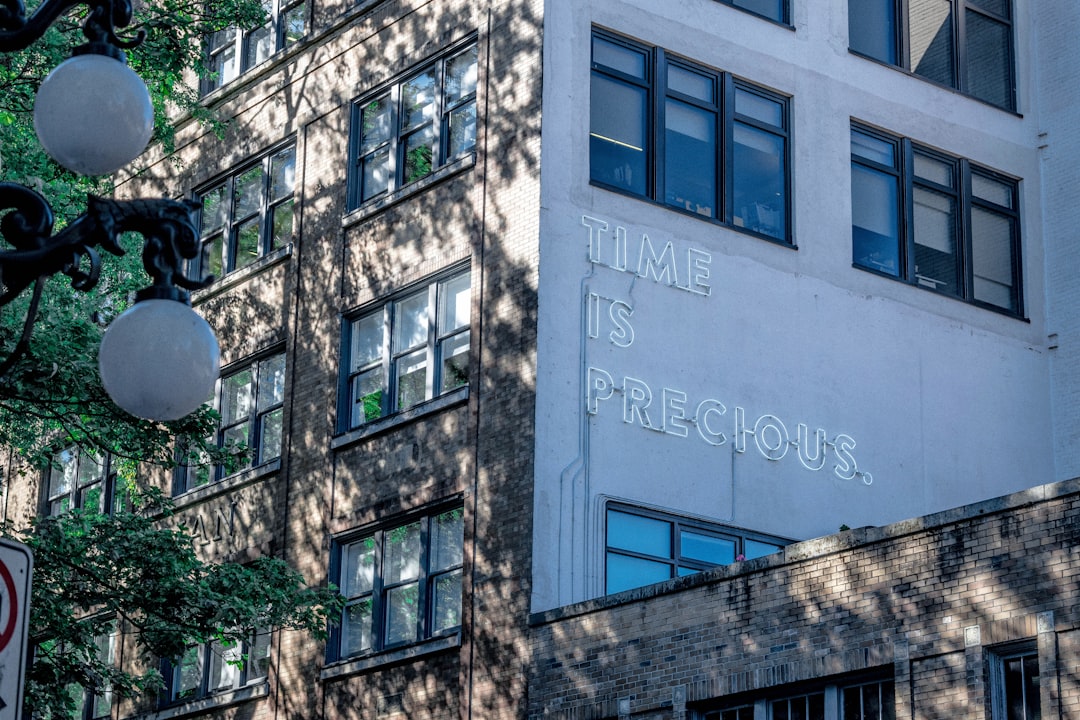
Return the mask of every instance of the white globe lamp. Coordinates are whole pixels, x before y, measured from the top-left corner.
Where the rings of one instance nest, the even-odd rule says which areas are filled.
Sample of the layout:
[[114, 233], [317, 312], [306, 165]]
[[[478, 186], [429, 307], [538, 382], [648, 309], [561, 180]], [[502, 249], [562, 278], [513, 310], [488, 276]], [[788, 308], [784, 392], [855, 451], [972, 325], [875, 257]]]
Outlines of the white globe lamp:
[[75, 55], [57, 66], [41, 84], [35, 100], [34, 123], [37, 135], [47, 153], [62, 166], [78, 174], [89, 175], [111, 174], [131, 162], [145, 150], [153, 131], [153, 108], [145, 83], [124, 61], [108, 55], [90, 53]]
[[120, 408], [135, 416], [156, 421], [176, 420], [190, 414], [211, 397], [219, 371], [220, 356], [218, 343], [209, 324], [185, 303], [171, 299], [144, 299], [136, 303], [110, 323], [102, 340], [99, 355], [99, 369], [106, 392]]

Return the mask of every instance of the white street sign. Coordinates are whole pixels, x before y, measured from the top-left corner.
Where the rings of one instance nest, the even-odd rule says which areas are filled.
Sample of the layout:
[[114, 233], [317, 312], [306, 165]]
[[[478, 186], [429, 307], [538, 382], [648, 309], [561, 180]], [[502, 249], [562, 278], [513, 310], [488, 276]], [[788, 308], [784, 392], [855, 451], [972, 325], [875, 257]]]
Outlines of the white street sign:
[[17, 720], [21, 713], [24, 677], [28, 654], [27, 641], [31, 580], [33, 561], [32, 553], [26, 545], [0, 537], [0, 720]]

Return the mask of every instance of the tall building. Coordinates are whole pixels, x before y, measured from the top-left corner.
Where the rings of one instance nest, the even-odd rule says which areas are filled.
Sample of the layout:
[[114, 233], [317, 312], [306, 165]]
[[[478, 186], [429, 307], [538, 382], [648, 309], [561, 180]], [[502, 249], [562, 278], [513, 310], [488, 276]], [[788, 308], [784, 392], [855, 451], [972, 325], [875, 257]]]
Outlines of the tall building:
[[[535, 0], [274, 0], [266, 28], [210, 37], [204, 103], [230, 122], [221, 137], [191, 117], [178, 118], [175, 156], [151, 149], [117, 188], [124, 197], [155, 193], [201, 199], [202, 252], [191, 268], [221, 278], [193, 298], [223, 344], [219, 442], [242, 441], [254, 450], [247, 467], [191, 467], [161, 480], [210, 559], [282, 556], [314, 582], [338, 584], [348, 605], [326, 644], [284, 631], [254, 636], [240, 664], [210, 645], [162, 665], [168, 689], [146, 705], [110, 709], [114, 718], [494, 718], [774, 720], [1080, 717], [1080, 510], [1080, 327], [1074, 160], [1077, 154], [1080, 6], [1035, 0], [726, 0], [542, 2]], [[108, 467], [69, 452], [69, 479], [44, 478], [24, 496], [44, 513], [92, 498]]]

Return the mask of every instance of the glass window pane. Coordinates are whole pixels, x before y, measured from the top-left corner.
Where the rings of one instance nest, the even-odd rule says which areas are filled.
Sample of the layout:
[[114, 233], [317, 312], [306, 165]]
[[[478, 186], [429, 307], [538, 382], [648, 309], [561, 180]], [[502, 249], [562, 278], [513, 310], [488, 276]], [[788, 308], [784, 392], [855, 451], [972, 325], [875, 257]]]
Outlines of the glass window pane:
[[253, 409], [252, 395], [253, 385], [253, 376], [250, 368], [222, 379], [222, 402], [220, 410], [222, 425], [229, 425], [249, 416]]
[[80, 486], [102, 477], [104, 469], [101, 460], [96, 457], [94, 453], [81, 449], [78, 453], [78, 464], [77, 481]]
[[955, 163], [916, 152], [913, 157], [915, 176], [922, 179], [950, 188], [955, 187], [954, 177], [955, 173]]
[[210, 660], [209, 691], [235, 687], [239, 684], [240, 666], [243, 654], [241, 644], [234, 641], [228, 641], [224, 643], [214, 641], [210, 647]]
[[104, 494], [103, 485], [100, 481], [91, 485], [86, 486], [78, 493], [80, 497], [79, 502], [79, 507], [89, 511], [101, 513], [105, 512], [104, 501]]
[[364, 201], [375, 197], [388, 191], [390, 174], [389, 159], [389, 147], [384, 147], [362, 159], [360, 199]]
[[594, 64], [599, 64], [637, 78], [644, 79], [646, 75], [646, 69], [647, 57], [645, 53], [607, 40], [595, 35], [592, 40], [592, 60]]
[[417, 578], [420, 572], [420, 522], [416, 522], [386, 531], [384, 541], [384, 565], [382, 574], [386, 584], [393, 584]]
[[606, 592], [609, 594], [660, 582], [671, 578], [672, 574], [671, 566], [667, 564], [608, 552], [606, 566]]
[[407, 130], [432, 121], [435, 115], [435, 69], [430, 69], [403, 83], [401, 87], [402, 114], [400, 126], [402, 130]]
[[245, 70], [253, 67], [267, 60], [272, 54], [274, 50], [274, 36], [271, 26], [267, 25], [246, 34], [244, 41], [244, 59], [243, 66]]
[[[250, 422], [245, 422], [225, 429], [221, 434], [222, 438], [222, 446], [234, 446], [240, 448], [248, 448], [250, 443]], [[224, 467], [225, 474], [231, 474], [251, 466], [252, 458], [247, 457], [241, 461], [238, 455], [234, 455]]]
[[648, 94], [645, 89], [616, 81], [594, 73], [591, 86], [590, 168], [592, 180], [623, 189], [643, 196], [647, 191], [647, 112]]
[[670, 522], [664, 520], [611, 510], [607, 514], [607, 547], [623, 549], [664, 558], [672, 558], [672, 527]]
[[[862, 712], [862, 694], [859, 687], [853, 688], [845, 688], [842, 693], [842, 720], [864, 720]], [[868, 718], [867, 720], [877, 720]]]
[[440, 392], [445, 392], [467, 384], [469, 371], [469, 353], [470, 333], [466, 331], [442, 341], [440, 347], [441, 365]]
[[341, 654], [346, 657], [372, 648], [372, 601], [370, 597], [359, 602], [346, 607], [343, 617], [342, 628], [342, 645]]
[[909, 25], [911, 64], [912, 71], [929, 79], [950, 86], [956, 86], [953, 64], [953, 25], [951, 0], [909, 0]]
[[665, 199], [668, 204], [708, 217], [714, 217], [717, 194], [717, 164], [716, 113], [670, 99], [666, 103]]
[[459, 508], [447, 512], [433, 518], [431, 531], [430, 568], [432, 572], [443, 570], [462, 564], [463, 558], [463, 510]]
[[681, 557], [693, 559], [716, 564], [726, 564], [734, 562], [736, 553], [736, 544], [734, 540], [722, 538], [682, 529], [680, 533], [681, 551]]
[[783, 547], [778, 545], [750, 539], [746, 539], [744, 543], [744, 554], [747, 560], [772, 554], [780, 551]]
[[396, 360], [397, 380], [397, 410], [403, 410], [413, 406], [427, 399], [427, 351], [423, 349]]
[[1000, 181], [973, 171], [971, 175], [972, 192], [975, 197], [1010, 209], [1014, 209], [1014, 184], [1010, 182]]
[[234, 188], [234, 220], [240, 220], [253, 213], [257, 213], [260, 209], [263, 183], [263, 169], [261, 164], [248, 169], [236, 178]]
[[393, 352], [397, 353], [427, 343], [428, 337], [428, 291], [426, 289], [403, 299], [394, 304], [394, 317]]
[[470, 289], [471, 277], [466, 271], [443, 282], [439, 288], [439, 296], [438, 331], [440, 335], [448, 333], [469, 324], [471, 296]]
[[784, 128], [784, 105], [780, 102], [740, 88], [736, 88], [735, 95], [735, 110], [738, 114], [749, 117], [778, 128]]
[[898, 277], [901, 272], [900, 264], [898, 179], [894, 176], [853, 164], [851, 185], [852, 191], [852, 243], [854, 264]]
[[460, 569], [451, 573], [436, 577], [433, 584], [433, 595], [432, 632], [436, 633], [459, 626], [461, 622], [461, 586], [462, 574]]
[[896, 167], [895, 157], [896, 153], [896, 147], [893, 143], [853, 129], [851, 133], [851, 147], [852, 155], [867, 159], [892, 168]]
[[734, 225], [782, 239], [786, 236], [786, 223], [785, 143], [784, 138], [735, 122], [734, 131], [734, 155], [733, 168], [734, 200]]
[[361, 111], [361, 137], [360, 154], [366, 154], [376, 147], [388, 141], [391, 135], [391, 107], [388, 95], [384, 95], [367, 103]]
[[895, 4], [896, 0], [863, 0], [848, 3], [849, 35], [849, 46], [851, 50], [890, 64], [898, 64], [896, 21], [897, 16]]
[[264, 360], [259, 363], [258, 408], [263, 409], [282, 402], [284, 398], [285, 370], [285, 353], [280, 353]]
[[359, 318], [353, 322], [350, 331], [351, 346], [350, 357], [350, 371], [355, 371], [367, 365], [380, 359], [382, 352], [383, 330], [383, 316], [381, 311]]
[[433, 170], [435, 157], [434, 134], [434, 127], [429, 125], [405, 138], [403, 142], [403, 164], [402, 185], [414, 182], [430, 175]]
[[210, 276], [219, 277], [223, 274], [224, 266], [223, 262], [224, 246], [224, 236], [220, 233], [203, 244], [201, 259], [201, 265], [202, 277], [206, 277]]
[[227, 206], [225, 194], [225, 186], [221, 185], [204, 193], [200, 197], [202, 204], [200, 219], [201, 227], [200, 232], [203, 237], [223, 227], [227, 212]]
[[732, 5], [745, 9], [773, 20], [780, 22], [784, 22], [783, 10], [784, 0], [733, 0]]
[[975, 299], [1014, 312], [1019, 312], [1018, 296], [1016, 289], [1016, 269], [1013, 249], [1014, 223], [1012, 218], [974, 206], [971, 210], [972, 229], [971, 234], [972, 260], [974, 283], [973, 291]]
[[1007, 19], [1009, 16], [1009, 0], [967, 0], [968, 4], [979, 7], [989, 12], [995, 13], [1000, 16]]
[[418, 603], [419, 599], [418, 584], [414, 583], [392, 589], [387, 592], [386, 603], [386, 632], [384, 644], [388, 646], [403, 643], [415, 642], [418, 638]]
[[289, 47], [303, 38], [306, 30], [306, 20], [307, 14], [305, 2], [300, 4], [286, 11], [283, 24], [284, 25], [285, 47]]
[[1026, 713], [1025, 720], [1039, 720], [1041, 716], [1041, 706], [1039, 694], [1039, 674], [1037, 653], [1023, 657], [1024, 691], [1025, 709]]
[[467, 50], [447, 60], [445, 74], [445, 98], [448, 105], [453, 105], [466, 97], [475, 93], [477, 85], [477, 46], [472, 46]]
[[341, 582], [341, 592], [347, 597], [355, 597], [372, 591], [374, 580], [375, 556], [375, 541], [373, 537], [367, 537], [346, 546], [344, 550], [343, 571]]
[[77, 464], [78, 452], [77, 448], [68, 448], [57, 454], [53, 459], [54, 466], [50, 469], [50, 482], [49, 493], [50, 497], [69, 492], [74, 487]]
[[270, 660], [270, 631], [260, 631], [255, 635], [245, 664], [247, 668], [247, 682], [254, 680], [267, 677]]
[[266, 462], [281, 456], [283, 417], [283, 409], [279, 408], [265, 415], [262, 419], [258, 462]]
[[449, 116], [449, 129], [447, 145], [448, 158], [456, 157], [461, 154], [472, 150], [476, 143], [476, 109], [474, 101], [455, 109]]
[[914, 206], [915, 273], [918, 285], [953, 294], [959, 294], [959, 279], [956, 249], [956, 211], [954, 198], [943, 194], [917, 187], [913, 190]]
[[234, 79], [238, 74], [238, 64], [236, 54], [236, 48], [230, 37], [229, 44], [210, 58], [209, 70], [212, 75], [209, 81], [211, 89], [219, 88]]
[[383, 398], [384, 392], [382, 370], [379, 368], [362, 373], [353, 379], [352, 390], [351, 427], [357, 427], [364, 423], [381, 417], [383, 413]]
[[239, 269], [250, 264], [258, 258], [260, 254], [259, 219], [255, 217], [241, 224], [237, 229], [236, 250], [236, 255], [233, 269]]
[[203, 659], [202, 646], [192, 646], [187, 649], [180, 660], [178, 665], [174, 666], [174, 677], [172, 689], [173, 699], [180, 699], [198, 696], [202, 684], [203, 666]]
[[667, 81], [668, 89], [690, 96], [711, 104], [715, 103], [715, 81], [712, 76], [694, 71], [672, 63], [667, 68]]
[[967, 11], [966, 37], [967, 45], [967, 57], [966, 61], [967, 83], [966, 90], [976, 97], [1003, 108], [1013, 108], [1013, 93], [1011, 73], [1010, 26], [972, 11]]
[[273, 231], [270, 250], [279, 248], [283, 246], [292, 238], [293, 232], [294, 201], [290, 199], [280, 204], [273, 209], [273, 217], [272, 221]]
[[277, 154], [271, 158], [270, 172], [271, 176], [271, 200], [276, 200], [292, 195], [295, 181], [295, 153], [291, 148]]

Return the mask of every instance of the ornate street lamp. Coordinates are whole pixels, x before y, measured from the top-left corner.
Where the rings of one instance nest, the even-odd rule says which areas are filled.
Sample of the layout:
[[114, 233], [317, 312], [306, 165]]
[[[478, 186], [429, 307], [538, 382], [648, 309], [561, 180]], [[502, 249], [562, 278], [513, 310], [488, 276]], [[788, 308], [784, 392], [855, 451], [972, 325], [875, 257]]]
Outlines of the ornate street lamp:
[[[89, 292], [98, 282], [101, 261], [95, 245], [117, 256], [124, 253], [118, 242], [121, 233], [134, 232], [144, 236], [143, 264], [154, 283], [136, 294], [135, 304], [111, 323], [102, 340], [99, 362], [104, 388], [118, 406], [136, 416], [154, 420], [174, 420], [193, 412], [210, 396], [219, 371], [219, 347], [210, 326], [191, 309], [189, 291], [207, 285], [212, 278], [197, 282], [184, 276], [182, 265], [200, 251], [194, 215], [199, 203], [166, 199], [119, 201], [89, 196], [87, 212], [53, 236], [53, 212], [41, 194], [15, 183], [0, 183], [0, 235], [13, 250], [0, 250], [0, 308], [34, 285], [22, 338], [13, 353], [0, 366], [1, 378], [26, 350], [45, 279], [60, 272], [69, 277], [73, 288]], [[132, 16], [130, 0], [44, 0], [27, 19], [22, 0], [0, 0], [0, 53], [24, 49], [38, 39], [55, 19], [76, 5], [85, 4], [91, 9], [82, 29], [89, 42], [74, 50], [74, 56], [54, 69], [39, 88], [34, 110], [35, 128], [45, 150], [62, 166], [81, 174], [109, 174], [130, 162], [144, 150], [153, 130], [153, 111], [145, 84], [127, 65], [123, 51], [142, 43], [144, 32], [127, 41], [116, 36], [116, 28], [129, 26]]]

